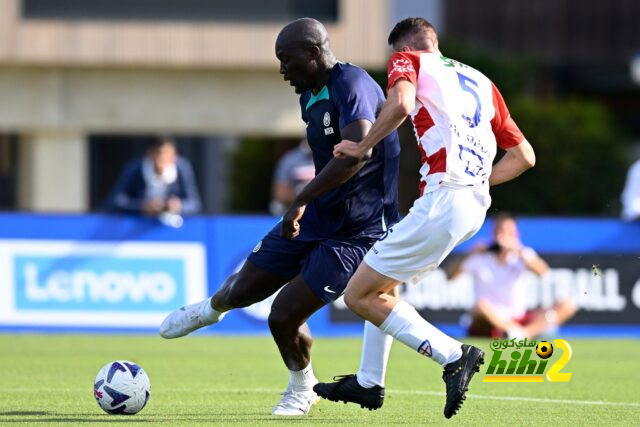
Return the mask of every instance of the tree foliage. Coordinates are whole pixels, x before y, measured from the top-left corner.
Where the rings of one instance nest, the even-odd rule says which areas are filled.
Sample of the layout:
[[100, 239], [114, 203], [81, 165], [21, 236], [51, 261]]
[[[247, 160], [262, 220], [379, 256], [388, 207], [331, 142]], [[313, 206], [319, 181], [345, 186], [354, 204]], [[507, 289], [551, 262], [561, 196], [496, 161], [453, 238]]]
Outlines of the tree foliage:
[[543, 101], [521, 96], [509, 105], [513, 117], [534, 148], [537, 160], [536, 166], [515, 180], [492, 188], [493, 209], [504, 210], [527, 214], [561, 214], [570, 215], [617, 214], [619, 210], [619, 196], [622, 188], [628, 160], [627, 147], [615, 121], [603, 106], [596, 102], [576, 99]]

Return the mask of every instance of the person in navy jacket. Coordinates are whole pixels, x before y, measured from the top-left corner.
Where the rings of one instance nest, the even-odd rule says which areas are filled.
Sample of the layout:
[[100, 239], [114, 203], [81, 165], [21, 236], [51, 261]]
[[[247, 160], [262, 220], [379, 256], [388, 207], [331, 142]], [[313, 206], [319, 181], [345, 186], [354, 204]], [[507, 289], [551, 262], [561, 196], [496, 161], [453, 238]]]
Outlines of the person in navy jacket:
[[186, 215], [198, 213], [201, 209], [201, 201], [191, 164], [187, 159], [178, 156], [175, 144], [172, 139], [165, 137], [160, 137], [152, 144], [143, 158], [133, 160], [126, 165], [119, 177], [106, 205], [107, 211], [123, 213], [139, 213], [151, 216], [160, 216], [164, 214]]

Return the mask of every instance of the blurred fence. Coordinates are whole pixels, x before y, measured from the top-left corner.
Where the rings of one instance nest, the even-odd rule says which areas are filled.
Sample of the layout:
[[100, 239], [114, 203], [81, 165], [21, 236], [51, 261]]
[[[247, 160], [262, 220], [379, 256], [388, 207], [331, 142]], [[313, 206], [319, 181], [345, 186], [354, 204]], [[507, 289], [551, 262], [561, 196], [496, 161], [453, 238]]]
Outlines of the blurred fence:
[[[152, 219], [103, 215], [60, 215], [0, 214], [0, 330], [154, 331], [168, 311], [211, 294], [230, 273], [240, 267], [245, 257], [277, 220], [271, 217], [244, 216], [189, 217], [181, 229], [169, 228]], [[570, 333], [640, 335], [640, 223], [630, 224], [611, 219], [542, 218], [518, 220], [523, 241], [537, 250], [553, 268], [543, 279], [527, 276], [531, 307], [550, 306], [556, 298], [568, 296], [578, 304], [580, 312], [561, 332]], [[457, 319], [472, 305], [472, 286], [467, 276], [448, 283], [442, 269], [402, 287], [402, 296], [418, 308], [424, 316], [450, 333], [461, 334]], [[210, 332], [241, 334], [268, 333], [267, 320], [271, 299], [247, 308], [234, 311]], [[313, 316], [309, 322], [313, 332], [320, 335], [352, 335], [361, 333], [362, 325], [339, 301]], [[458, 248], [457, 254], [490, 237], [491, 221], [487, 222], [475, 238]]]

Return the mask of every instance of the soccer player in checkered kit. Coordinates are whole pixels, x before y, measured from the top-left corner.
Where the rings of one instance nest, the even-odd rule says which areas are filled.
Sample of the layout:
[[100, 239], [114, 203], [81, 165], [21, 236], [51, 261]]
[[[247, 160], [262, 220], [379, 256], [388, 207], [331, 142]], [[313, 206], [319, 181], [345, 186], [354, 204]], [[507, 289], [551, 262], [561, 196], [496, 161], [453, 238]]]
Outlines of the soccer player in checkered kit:
[[[534, 151], [514, 122], [500, 93], [494, 84], [480, 72], [457, 61], [445, 57], [439, 52], [437, 35], [433, 25], [421, 18], [408, 18], [398, 23], [391, 32], [388, 41], [394, 51], [388, 63], [388, 97], [377, 119], [364, 139], [359, 142], [344, 140], [334, 147], [334, 156], [361, 158], [385, 136], [396, 129], [409, 116], [414, 126], [422, 159], [419, 197], [408, 214], [372, 247], [348, 283], [344, 298], [348, 307], [361, 317], [379, 327], [382, 331], [444, 367], [443, 379], [446, 385], [445, 418], [453, 417], [462, 405], [470, 380], [483, 362], [484, 353], [478, 348], [464, 344], [446, 335], [420, 316], [411, 305], [386, 292], [417, 274], [435, 269], [456, 246], [473, 236], [481, 227], [490, 204], [489, 187], [508, 181], [518, 176], [535, 163]], [[362, 383], [359, 372], [355, 375], [343, 376], [333, 383], [319, 383], [314, 388], [317, 394], [329, 400], [362, 403], [371, 395], [379, 395], [383, 388]], [[493, 166], [498, 146], [507, 153]]]

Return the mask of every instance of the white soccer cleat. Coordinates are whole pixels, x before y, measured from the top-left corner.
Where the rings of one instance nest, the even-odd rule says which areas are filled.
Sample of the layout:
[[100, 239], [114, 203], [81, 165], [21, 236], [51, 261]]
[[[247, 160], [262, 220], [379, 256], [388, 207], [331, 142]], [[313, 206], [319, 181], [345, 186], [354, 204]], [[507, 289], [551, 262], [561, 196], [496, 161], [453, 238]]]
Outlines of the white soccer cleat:
[[312, 390], [297, 391], [291, 388], [289, 388], [284, 392], [280, 401], [273, 409], [272, 415], [283, 416], [302, 416], [308, 414], [309, 411], [312, 405], [316, 403], [319, 399], [316, 393]]
[[217, 319], [208, 318], [205, 314], [211, 299], [209, 298], [203, 301], [185, 306], [172, 312], [165, 318], [160, 327], [160, 334], [163, 338], [170, 339], [184, 336], [198, 329], [211, 324], [216, 323], [221, 320], [225, 313], [221, 314]]

